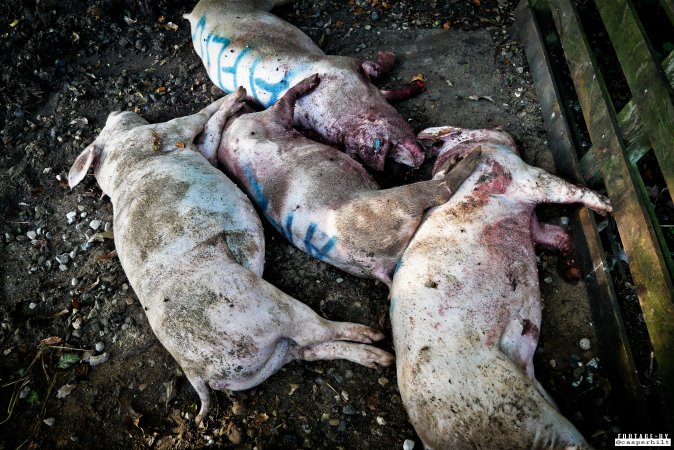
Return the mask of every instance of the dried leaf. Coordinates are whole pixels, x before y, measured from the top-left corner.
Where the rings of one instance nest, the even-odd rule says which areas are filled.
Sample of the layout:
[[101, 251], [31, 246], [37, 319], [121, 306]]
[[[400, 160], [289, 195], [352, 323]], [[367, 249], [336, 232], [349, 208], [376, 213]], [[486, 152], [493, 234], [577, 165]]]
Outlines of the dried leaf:
[[79, 34], [73, 31], [71, 35], [71, 36], [73, 43], [77, 43], [80, 39], [80, 38]]
[[159, 23], [162, 24], [166, 21], [166, 17], [163, 15], [161, 15], [158, 20]]
[[183, 149], [187, 147], [186, 146], [185, 142], [181, 141], [177, 141], [179, 142], [176, 142], [176, 147]]
[[443, 29], [447, 30], [451, 28], [451, 25], [449, 21], [447, 21], [443, 23], [442, 26]]
[[269, 416], [265, 413], [264, 412], [262, 413], [258, 413], [258, 414], [254, 416], [253, 421], [256, 426], [257, 426], [269, 420]]
[[336, 20], [335, 23], [335, 27], [338, 28], [342, 28], [344, 26], [344, 22], [341, 20]]
[[72, 391], [76, 388], [76, 384], [64, 384], [57, 392], [56, 397], [57, 399], [64, 398], [70, 395]]
[[130, 18], [131, 17], [126, 16], [124, 16], [124, 22], [129, 26], [134, 24], [138, 21]]
[[49, 337], [44, 339], [39, 342], [42, 344], [47, 345], [49, 346], [57, 344], [61, 342], [63, 340], [58, 336], [51, 336]]
[[411, 82], [419, 81], [426, 82], [427, 80], [424, 74], [423, 73], [419, 73], [419, 74], [414, 75], [411, 80]]
[[122, 417], [122, 422], [125, 423], [131, 422], [134, 426], [139, 427], [139, 422], [142, 415], [134, 410], [131, 405], [130, 401], [124, 398], [122, 399], [118, 399], [117, 401], [119, 405], [119, 413]]
[[290, 396], [292, 396], [295, 392], [300, 386], [299, 384], [290, 384], [290, 390], [288, 394]]
[[98, 241], [102, 242], [106, 239], [113, 239], [114, 241], [114, 236], [113, 231], [104, 231], [102, 232], [98, 232], [91, 236], [88, 240], [88, 242]]
[[177, 379], [174, 378], [174, 379], [163, 383], [164, 386], [166, 390], [165, 395], [165, 405], [176, 397], [177, 393], [176, 388], [177, 383]]
[[160, 150], [160, 138], [158, 134], [155, 130], [152, 130], [152, 140], [153, 138], [152, 145], [152, 150], [156, 152]]
[[95, 258], [97, 260], [111, 260], [118, 256], [117, 252], [116, 250], [112, 250], [112, 251], [106, 254], [102, 255], [96, 255]]
[[472, 0], [472, 1], [475, 6], [480, 7], [481, 5], [481, 0]]
[[367, 404], [368, 408], [372, 411], [378, 410], [379, 395], [376, 393], [368, 397]]
[[20, 21], [17, 19], [16, 19], [10, 23], [10, 27], [14, 28], [15, 27], [19, 24]]
[[154, 91], [158, 94], [161, 94], [167, 91], [165, 86], [160, 86]]
[[166, 23], [168, 24], [161, 24], [160, 27], [168, 31], [177, 31], [179, 26], [171, 22]]

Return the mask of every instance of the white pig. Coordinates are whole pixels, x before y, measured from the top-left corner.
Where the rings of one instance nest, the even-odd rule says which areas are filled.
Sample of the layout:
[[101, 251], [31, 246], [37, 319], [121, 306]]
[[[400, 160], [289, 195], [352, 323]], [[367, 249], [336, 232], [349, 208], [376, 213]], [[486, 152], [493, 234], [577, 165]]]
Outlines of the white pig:
[[439, 177], [446, 168], [449, 158], [461, 156], [480, 145], [482, 152], [482, 163], [448, 202], [430, 210], [411, 241], [393, 278], [390, 311], [397, 362], [398, 385], [413, 426], [428, 449], [450, 449], [589, 448], [587, 442], [568, 420], [563, 417], [534, 375], [533, 359], [541, 324], [541, 305], [534, 244], [565, 248], [568, 235], [561, 227], [553, 225], [540, 226], [533, 210], [538, 203], [582, 203], [603, 215], [611, 211], [608, 200], [587, 189], [570, 184], [540, 169], [525, 164], [520, 158], [511, 137], [501, 130], [467, 130], [445, 127], [425, 130], [418, 138], [444, 140], [435, 169]]
[[[366, 343], [384, 338], [382, 334], [366, 326], [323, 319], [302, 303], [290, 297], [262, 279], [264, 240], [260, 222], [249, 200], [237, 187], [199, 153], [218, 143], [226, 120], [239, 106], [245, 91], [239, 90], [194, 115], [152, 125], [134, 113], [111, 113], [98, 138], [78, 156], [67, 177], [72, 188], [77, 185], [92, 166], [100, 187], [113, 202], [115, 245], [122, 265], [147, 315], [149, 323], [159, 340], [179, 363], [202, 401], [197, 422], [206, 417], [210, 405], [208, 386], [214, 389], [244, 390], [258, 385], [289, 361], [344, 358], [370, 367], [392, 363], [391, 355], [375, 347], [344, 340]], [[195, 144], [195, 138], [205, 129], [204, 133]]]
[[423, 87], [415, 85], [384, 93], [371, 83], [370, 78], [375, 78], [394, 67], [395, 56], [389, 52], [380, 52], [376, 62], [359, 60], [350, 57], [325, 55], [321, 49], [299, 29], [268, 12], [273, 6], [286, 1], [258, 0], [201, 0], [190, 14], [184, 15], [191, 23], [194, 48], [203, 61], [211, 80], [224, 91], [231, 92], [240, 85], [246, 88], [255, 101], [263, 107], [270, 107], [292, 86], [314, 73], [322, 74], [323, 82], [315, 91], [300, 100], [294, 116], [295, 125], [314, 130], [328, 142], [344, 147], [349, 155], [360, 158], [363, 163], [377, 170], [383, 170], [386, 155], [405, 165], [417, 167], [423, 162], [424, 154], [406, 120], [387, 102], [387, 98], [402, 98], [421, 92]]
[[273, 107], [261, 112], [244, 114], [228, 124], [218, 151], [218, 159], [278, 231], [296, 246], [312, 256], [357, 276], [378, 279], [389, 285], [394, 268], [421, 220], [425, 210], [447, 201], [479, 163], [479, 155], [473, 155], [448, 174], [435, 180], [425, 181], [382, 190], [362, 166], [333, 147], [310, 140], [292, 128], [293, 113], [296, 101], [324, 82], [316, 74], [293, 86]]

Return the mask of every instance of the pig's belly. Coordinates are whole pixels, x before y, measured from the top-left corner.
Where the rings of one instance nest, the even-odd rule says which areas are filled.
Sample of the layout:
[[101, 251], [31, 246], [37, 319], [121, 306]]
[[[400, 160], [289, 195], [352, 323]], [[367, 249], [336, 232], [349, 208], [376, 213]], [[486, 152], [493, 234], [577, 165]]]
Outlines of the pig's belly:
[[[165, 157], [146, 164], [143, 168], [128, 176], [119, 192], [113, 193], [115, 241], [120, 260], [135, 289], [153, 289], [143, 282], [143, 274], [162, 271], [174, 264], [180, 264], [186, 254], [193, 252], [199, 246], [212, 246], [223, 240], [226, 245], [224, 249], [241, 264], [260, 276], [264, 265], [264, 239], [261, 224], [250, 201], [224, 174], [208, 164], [201, 155], [186, 151], [178, 154], [172, 159]], [[133, 278], [139, 278], [135, 284]]]

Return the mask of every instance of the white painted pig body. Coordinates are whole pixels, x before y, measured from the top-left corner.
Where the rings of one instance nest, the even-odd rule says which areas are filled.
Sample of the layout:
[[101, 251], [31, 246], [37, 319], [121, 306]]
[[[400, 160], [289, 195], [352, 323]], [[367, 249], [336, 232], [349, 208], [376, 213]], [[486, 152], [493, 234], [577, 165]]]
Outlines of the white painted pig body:
[[311, 39], [294, 26], [267, 12], [276, 2], [249, 2], [237, 0], [201, 0], [190, 14], [185, 16], [191, 22], [194, 47], [201, 58], [212, 81], [226, 92], [231, 92], [239, 86], [244, 86], [256, 102], [266, 108], [272, 105], [293, 85], [313, 74], [319, 73], [324, 81], [315, 91], [299, 101], [294, 117], [295, 125], [314, 130], [330, 143], [345, 147], [348, 154], [359, 158], [364, 164], [382, 171], [387, 154], [402, 164], [418, 167], [424, 159], [423, 152], [415, 141], [413, 131], [407, 122], [387, 101], [383, 93], [369, 80], [392, 68], [395, 57], [390, 53], [380, 53], [377, 62], [357, 60], [349, 57], [325, 55]]
[[219, 149], [218, 158], [230, 175], [234, 177], [275, 228], [296, 246], [312, 256], [357, 276], [379, 279], [388, 285], [394, 268], [422, 218], [424, 210], [446, 201], [475, 167], [480, 157], [469, 159], [449, 175], [438, 179], [382, 190], [362, 166], [334, 148], [308, 139], [292, 129], [292, 118], [295, 101], [324, 82], [314, 75], [290, 89], [272, 108], [257, 113], [243, 114], [228, 124]]
[[227, 116], [238, 107], [242, 92], [237, 92], [211, 105], [198, 114], [151, 126], [134, 113], [112, 113], [99, 137], [77, 159], [69, 175], [70, 186], [78, 184], [92, 165], [101, 188], [113, 202], [115, 243], [121, 263], [157, 337], [178, 362], [199, 395], [202, 404], [197, 420], [204, 418], [209, 408], [209, 388], [239, 390], [256, 386], [290, 360], [344, 358], [370, 366], [391, 363], [390, 355], [374, 347], [339, 340], [369, 342], [383, 337], [380, 333], [361, 325], [328, 321], [315, 314], [309, 307], [286, 295], [262, 279], [264, 241], [261, 225], [252, 205], [241, 191], [197, 151], [193, 139], [206, 127], [200, 148], [218, 144]]
[[580, 202], [604, 214], [611, 210], [606, 200], [586, 189], [574, 186], [537, 168], [526, 165], [519, 157], [512, 139], [504, 132], [493, 130], [465, 130], [444, 128], [424, 131], [419, 138], [440, 137], [445, 140], [436, 170], [441, 169], [446, 158], [462, 154], [481, 145], [482, 163], [448, 202], [429, 211], [409, 245], [393, 278], [391, 294], [391, 315], [400, 391], [411, 421], [426, 446], [433, 449], [494, 448], [546, 448], [589, 447], [582, 436], [557, 410], [552, 401], [534, 377], [533, 358], [541, 322], [541, 308], [534, 242], [563, 247], [568, 236], [560, 227], [549, 225], [540, 227], [534, 213], [535, 204]]

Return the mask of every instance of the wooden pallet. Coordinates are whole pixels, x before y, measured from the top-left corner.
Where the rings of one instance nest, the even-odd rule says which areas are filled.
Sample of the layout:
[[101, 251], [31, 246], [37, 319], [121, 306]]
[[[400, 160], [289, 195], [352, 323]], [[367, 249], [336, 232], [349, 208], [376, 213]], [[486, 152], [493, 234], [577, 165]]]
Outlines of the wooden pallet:
[[[580, 184], [595, 185], [603, 182], [614, 208], [614, 215], [622, 243], [629, 260], [629, 265], [665, 388], [667, 403], [674, 406], [674, 267], [663, 236], [635, 163], [652, 148], [670, 192], [674, 192], [674, 105], [671, 86], [664, 75], [674, 80], [674, 54], [668, 56], [662, 69], [656, 62], [637, 16], [629, 0], [595, 0], [596, 6], [614, 47], [633, 98], [620, 113], [616, 114], [572, 0], [521, 0], [516, 12], [517, 30], [524, 47], [539, 98], [553, 156], [559, 174]], [[630, 417], [641, 417], [647, 423], [651, 421], [629, 346], [614, 289], [593, 215], [587, 208], [581, 208], [571, 223], [593, 301], [592, 307], [602, 354], [613, 379], [612, 383], [624, 397], [624, 408], [631, 411]], [[573, 121], [565, 110], [554, 68], [537, 21], [542, 13], [552, 16], [593, 146], [579, 161], [575, 145]], [[666, 11], [674, 20], [674, 9], [670, 0], [661, 0]], [[667, 426], [671, 429], [671, 413], [665, 408]]]

